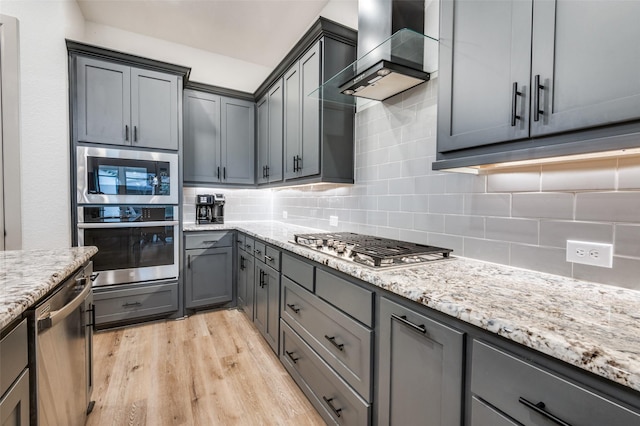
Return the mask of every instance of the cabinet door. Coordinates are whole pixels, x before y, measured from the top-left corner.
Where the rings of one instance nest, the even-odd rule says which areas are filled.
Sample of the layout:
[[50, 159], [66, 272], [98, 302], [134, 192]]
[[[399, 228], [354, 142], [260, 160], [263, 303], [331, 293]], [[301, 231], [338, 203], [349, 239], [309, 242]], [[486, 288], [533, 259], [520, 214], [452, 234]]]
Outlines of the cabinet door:
[[440, 72], [438, 102], [438, 151], [443, 152], [529, 137], [530, 68], [532, 0], [510, 1], [480, 0], [444, 0], [441, 5]]
[[640, 52], [638, 48], [640, 1], [600, 1], [578, 2], [570, 0], [536, 0], [534, 4], [532, 68], [532, 88], [538, 75], [542, 87], [537, 91], [541, 113], [536, 122], [533, 108], [532, 136], [605, 125], [640, 118]]
[[267, 173], [269, 182], [277, 182], [282, 180], [283, 176], [283, 120], [283, 106], [284, 100], [282, 80], [280, 80], [269, 90], [268, 97], [268, 158], [267, 162], [268, 168]]
[[184, 182], [191, 182], [210, 183], [219, 182], [217, 171], [220, 163], [220, 97], [215, 95], [187, 90], [184, 91]]
[[82, 57], [77, 57], [77, 120], [78, 140], [82, 142], [90, 142], [121, 145], [131, 144], [132, 132], [130, 117], [130, 67]]
[[254, 124], [255, 120], [254, 103], [240, 100], [222, 97], [221, 102], [221, 150], [222, 182], [245, 184], [253, 184], [255, 179], [254, 171], [255, 167], [254, 161], [255, 141]]
[[246, 259], [246, 255], [243, 250], [238, 250], [237, 263], [237, 306], [241, 309], [246, 312], [245, 300], [246, 296], [246, 279], [247, 277], [245, 272], [246, 264], [245, 257]]
[[187, 259], [187, 268], [185, 282], [185, 307], [190, 308], [219, 304], [232, 301], [232, 247], [225, 247], [223, 248], [217, 248], [201, 250], [186, 250], [185, 252]]
[[266, 96], [257, 103], [257, 144], [256, 179], [257, 183], [264, 183], [268, 182], [266, 167], [269, 163], [269, 120], [268, 122], [269, 108], [268, 99]]
[[29, 409], [30, 405], [29, 398], [29, 370], [25, 369], [21, 375], [7, 392], [0, 400], [0, 425], [5, 426], [29, 426]]
[[379, 389], [378, 424], [400, 425], [413, 424], [418, 418], [424, 426], [443, 426], [460, 425], [462, 420], [463, 364], [463, 334], [412, 310], [383, 298], [380, 303], [379, 373]]
[[250, 254], [243, 252], [243, 256], [245, 256], [245, 267], [244, 272], [246, 284], [245, 301], [245, 312], [253, 322], [254, 321], [255, 311], [255, 302], [256, 288], [254, 276], [255, 276], [254, 261], [254, 257]]
[[178, 80], [177, 76], [141, 69], [131, 68], [131, 118], [133, 129], [132, 145], [138, 147], [178, 150]]
[[300, 60], [301, 96], [302, 113], [301, 111], [302, 133], [301, 158], [297, 166], [301, 169], [300, 176], [309, 176], [319, 174], [320, 170], [320, 126], [321, 116], [320, 101], [317, 96], [310, 96], [308, 95], [318, 88], [322, 81], [321, 68], [321, 60], [322, 42], [318, 41]]
[[255, 261], [255, 313], [254, 322], [259, 330], [276, 354], [278, 353], [279, 331], [279, 291], [280, 277], [278, 273], [260, 261]]
[[284, 86], [284, 178], [288, 179], [297, 177], [297, 171], [295, 158], [300, 155], [301, 131], [301, 99], [300, 76], [299, 61], [285, 74], [283, 82]]

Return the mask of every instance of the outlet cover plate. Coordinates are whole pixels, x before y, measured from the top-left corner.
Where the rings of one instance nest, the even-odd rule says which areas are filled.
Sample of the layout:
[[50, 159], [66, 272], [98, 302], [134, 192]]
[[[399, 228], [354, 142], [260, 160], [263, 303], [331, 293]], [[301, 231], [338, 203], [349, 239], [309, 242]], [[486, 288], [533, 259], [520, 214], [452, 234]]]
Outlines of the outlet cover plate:
[[286, 211], [282, 211], [282, 217], [285, 219], [289, 218], [288, 217], [288, 212]]
[[600, 267], [612, 268], [613, 252], [613, 245], [601, 243], [567, 240], [566, 255], [566, 261]]
[[331, 216], [329, 217], [330, 221], [330, 226], [337, 227], [338, 225], [338, 216]]

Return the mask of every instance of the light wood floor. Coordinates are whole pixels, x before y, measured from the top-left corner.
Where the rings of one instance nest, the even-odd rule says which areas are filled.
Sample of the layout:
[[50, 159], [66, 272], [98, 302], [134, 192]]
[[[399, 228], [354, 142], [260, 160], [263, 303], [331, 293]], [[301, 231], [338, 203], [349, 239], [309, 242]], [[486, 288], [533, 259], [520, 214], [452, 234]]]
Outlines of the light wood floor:
[[93, 395], [96, 405], [87, 422], [87, 426], [119, 425], [147, 425], [151, 426], [182, 425], [324, 425], [323, 421], [284, 369], [275, 355], [244, 314], [235, 310], [225, 310], [194, 315], [184, 320], [161, 322], [98, 333], [94, 337], [94, 384]]

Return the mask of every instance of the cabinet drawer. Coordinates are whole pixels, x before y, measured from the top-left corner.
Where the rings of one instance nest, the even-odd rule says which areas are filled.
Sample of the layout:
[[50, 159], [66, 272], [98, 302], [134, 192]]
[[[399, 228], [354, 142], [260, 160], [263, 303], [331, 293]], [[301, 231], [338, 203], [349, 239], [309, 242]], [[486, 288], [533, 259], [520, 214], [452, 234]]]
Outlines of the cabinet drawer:
[[254, 256], [262, 261], [263, 259], [264, 261], [265, 250], [266, 246], [264, 242], [258, 240], [254, 240]]
[[280, 272], [280, 251], [274, 248], [269, 246], [262, 242], [256, 240], [254, 252], [256, 259], [258, 259], [275, 270]]
[[237, 232], [236, 238], [236, 242], [239, 249], [245, 250], [245, 246], [246, 238], [244, 234], [238, 233]]
[[252, 255], [254, 255], [254, 239], [248, 236], [245, 236], [244, 250], [248, 253]]
[[357, 425], [368, 425], [370, 421], [370, 405], [359, 397], [289, 326], [281, 320], [281, 345], [282, 349], [280, 357], [282, 362], [291, 375], [314, 405], [327, 423], [332, 424]]
[[286, 254], [282, 254], [282, 274], [304, 287], [313, 292], [314, 290], [314, 267], [310, 264], [295, 258]]
[[543, 402], [545, 411], [569, 424], [578, 425], [596, 425], [623, 426], [640, 423], [640, 414], [631, 411], [586, 389], [571, 383], [557, 376], [479, 341], [473, 341], [471, 390], [474, 394], [516, 420], [525, 424], [545, 425], [552, 424], [545, 415], [538, 413], [525, 405], [527, 401], [533, 404]]
[[0, 354], [1, 358], [0, 367], [0, 397], [4, 394], [11, 385], [18, 377], [25, 367], [27, 367], [28, 359], [27, 321], [24, 320], [0, 340]]
[[220, 232], [211, 232], [192, 234], [194, 233], [185, 233], [185, 249], [203, 249], [215, 247], [223, 247], [232, 246], [233, 242], [233, 232], [222, 231]]
[[512, 421], [504, 415], [500, 413], [474, 396], [472, 397], [471, 412], [471, 426], [518, 426], [518, 424]]
[[165, 314], [177, 311], [178, 307], [178, 283], [166, 283], [168, 284], [150, 285], [146, 285], [141, 287], [118, 290], [113, 290], [101, 292], [94, 292], [94, 305], [97, 325], [120, 321], [128, 320]]
[[371, 357], [372, 331], [368, 329], [338, 310], [283, 276], [282, 316], [291, 327], [322, 357], [324, 361], [336, 370], [340, 376], [368, 401], [371, 401]]
[[349, 282], [334, 275], [316, 268], [316, 282], [315, 293], [320, 297], [342, 310], [354, 318], [369, 326], [373, 326], [373, 313], [374, 293]]

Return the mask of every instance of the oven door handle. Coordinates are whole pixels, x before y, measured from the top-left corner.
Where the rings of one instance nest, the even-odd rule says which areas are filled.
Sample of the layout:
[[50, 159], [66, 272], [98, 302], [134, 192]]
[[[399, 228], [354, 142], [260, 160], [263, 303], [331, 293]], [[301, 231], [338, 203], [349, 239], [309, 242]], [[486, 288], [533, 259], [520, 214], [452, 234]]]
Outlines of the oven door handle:
[[71, 301], [59, 310], [47, 313], [47, 316], [38, 319], [37, 323], [38, 333], [42, 332], [56, 325], [66, 318], [82, 304], [92, 290], [92, 286], [87, 283], [88, 279], [86, 278], [81, 278], [77, 281], [84, 281], [84, 289]]
[[149, 222], [119, 222], [97, 223], [78, 223], [78, 229], [96, 229], [119, 228], [147, 227], [172, 226], [179, 225], [179, 221], [151, 221]]

